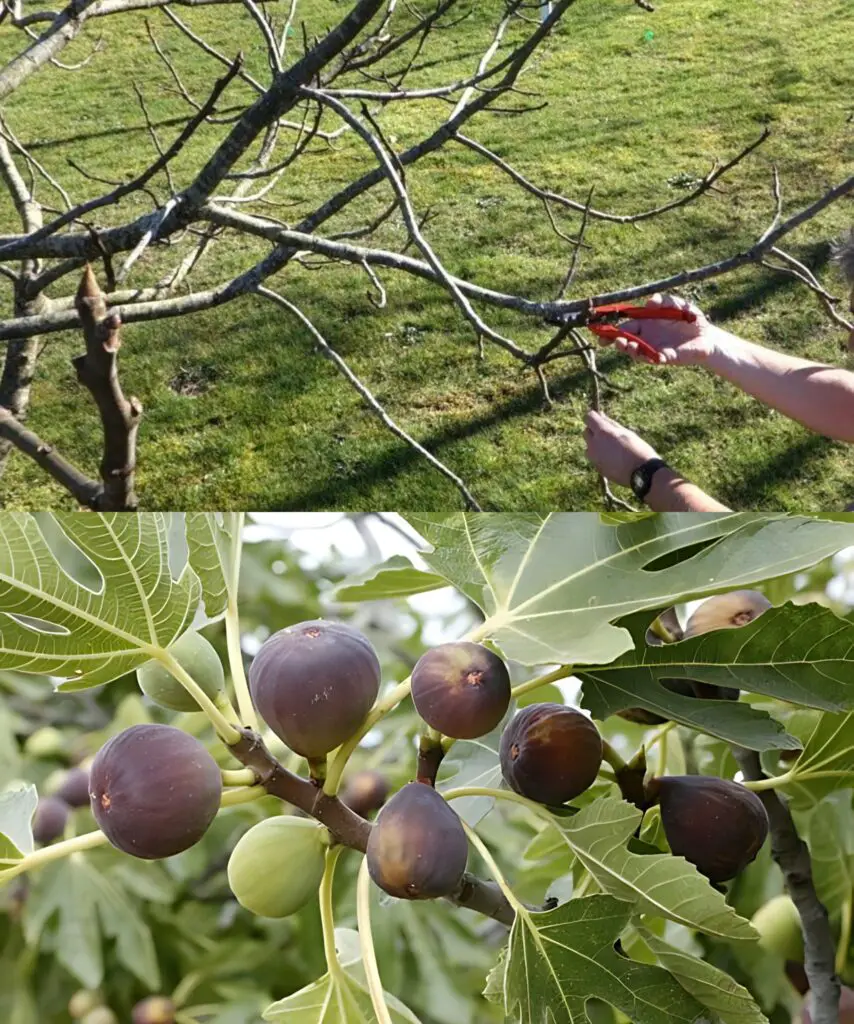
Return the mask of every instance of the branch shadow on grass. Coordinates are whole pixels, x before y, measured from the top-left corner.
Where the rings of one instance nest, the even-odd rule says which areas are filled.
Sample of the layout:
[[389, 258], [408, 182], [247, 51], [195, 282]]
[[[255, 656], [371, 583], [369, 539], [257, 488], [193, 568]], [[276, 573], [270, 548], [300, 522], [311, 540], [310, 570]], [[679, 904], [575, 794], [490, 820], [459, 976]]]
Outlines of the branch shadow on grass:
[[[783, 482], [791, 483], [811, 477], [821, 477], [816, 463], [829, 456], [839, 447], [838, 443], [817, 434], [809, 434], [797, 443], [756, 464], [753, 471], [720, 486], [717, 497], [732, 508], [774, 509], [779, 510], [779, 500], [775, 500], [774, 489]], [[810, 495], [805, 495], [805, 506], [814, 508], [816, 503], [808, 501]], [[814, 465], [811, 471], [807, 468], [810, 462]]]
[[[394, 439], [390, 439], [394, 447], [368, 461], [349, 479], [340, 477], [292, 496], [276, 499], [258, 511], [275, 510], [335, 509], [364, 504], [368, 490], [420, 462], [422, 458], [415, 450]], [[418, 436], [419, 442], [440, 459], [447, 446], [474, 436], [491, 427], [543, 411], [544, 416], [542, 394], [537, 386], [532, 386], [526, 393], [491, 407], [489, 411], [466, 422], [450, 424], [425, 436]], [[556, 401], [569, 394], [577, 395], [586, 386], [586, 371], [579, 369], [550, 380], [550, 391]], [[478, 498], [476, 481], [467, 480], [465, 470], [452, 466], [462, 476]], [[435, 510], [447, 506], [447, 484], [439, 493], [440, 501]], [[432, 511], [426, 507], [420, 511]]]
[[[721, 299], [709, 304], [705, 311], [707, 316], [714, 322], [725, 321], [761, 308], [768, 299], [781, 293], [799, 293], [807, 304], [816, 302], [806, 287], [788, 274], [775, 272], [762, 267], [756, 267], [759, 273], [754, 283], [749, 287], [729, 297]], [[830, 248], [828, 242], [815, 242], [804, 247], [796, 257], [816, 275], [826, 266], [830, 259]], [[833, 293], [832, 285], [829, 290]], [[842, 288], [840, 281], [840, 293]]]

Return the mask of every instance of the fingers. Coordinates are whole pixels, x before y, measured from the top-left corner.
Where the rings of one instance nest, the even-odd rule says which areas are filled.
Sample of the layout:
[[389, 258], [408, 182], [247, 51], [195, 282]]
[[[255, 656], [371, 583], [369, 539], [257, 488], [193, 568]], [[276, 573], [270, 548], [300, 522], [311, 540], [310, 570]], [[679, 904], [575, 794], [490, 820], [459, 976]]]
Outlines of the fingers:
[[[637, 342], [622, 338], [615, 340], [615, 345], [617, 349], [636, 361], [656, 365], [665, 362], [660, 357], [653, 359], [647, 353], [643, 352]], [[637, 321], [633, 321], [623, 325], [628, 332], [636, 335], [642, 337], [641, 330], [642, 322]], [[651, 347], [655, 348], [654, 343]]]
[[656, 293], [650, 297], [646, 303], [647, 307], [656, 307], [660, 306], [685, 310], [700, 311], [691, 302], [678, 296], [670, 294]]
[[604, 414], [591, 409], [585, 414], [585, 426], [583, 431], [583, 435], [589, 448], [597, 435], [607, 431], [610, 422], [610, 418]]

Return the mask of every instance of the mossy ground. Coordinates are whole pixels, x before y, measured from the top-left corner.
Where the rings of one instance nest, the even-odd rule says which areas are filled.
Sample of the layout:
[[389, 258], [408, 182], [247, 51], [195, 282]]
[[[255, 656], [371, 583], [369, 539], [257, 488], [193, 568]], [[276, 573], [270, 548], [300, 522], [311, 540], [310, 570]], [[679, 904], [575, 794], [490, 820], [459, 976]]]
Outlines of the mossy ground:
[[[712, 196], [638, 227], [594, 223], [573, 295], [582, 296], [657, 277], [733, 253], [757, 237], [771, 216], [771, 165], [779, 167], [787, 212], [806, 204], [851, 171], [852, 101], [845, 63], [846, 0], [800, 0], [783, 6], [770, 0], [662, 0], [653, 16], [625, 0], [578, 0], [522, 85], [540, 90], [549, 107], [521, 118], [479, 114], [466, 130], [542, 185], [582, 200], [592, 184], [599, 207], [629, 213], [676, 197], [680, 175], [704, 175], [715, 156], [728, 158], [770, 124], [773, 137]], [[140, 435], [139, 492], [146, 508], [435, 509], [460, 506], [457, 490], [385, 430], [292, 318], [261, 299], [249, 298], [191, 317], [126, 328], [121, 379], [147, 409]], [[365, 274], [344, 266], [311, 271], [291, 266], [271, 283], [300, 304], [399, 422], [460, 474], [486, 508], [543, 510], [599, 507], [597, 483], [584, 456], [580, 425], [589, 399], [586, 379], [574, 363], [558, 363], [549, 376], [557, 405], [544, 413], [535, 379], [493, 347], [480, 362], [472, 333], [440, 288], [387, 273], [388, 309], [378, 312], [368, 300]], [[733, 508], [800, 510], [837, 509], [854, 497], [851, 448], [814, 436], [702, 371], [637, 367], [604, 353], [599, 364], [622, 390], [606, 397], [607, 412], [641, 432], [687, 474]], [[129, 78], [141, 87], [155, 122], [188, 114], [145, 35], [144, 15], [132, 14], [91, 26], [89, 39], [104, 31], [105, 47], [82, 72], [44, 69], [4, 104], [10, 126], [79, 201], [93, 186], [66, 165], [69, 156], [93, 173], [115, 178], [144, 168], [153, 152]], [[426, 233], [450, 269], [479, 283], [536, 297], [553, 296], [566, 270], [569, 247], [552, 232], [541, 204], [468, 149], [453, 145], [409, 169], [408, 180], [417, 210], [435, 209]], [[807, 357], [839, 363], [841, 336], [802, 286], [762, 268], [749, 268], [689, 291], [717, 321], [755, 341]], [[93, 470], [99, 457], [97, 419], [74, 379], [68, 358], [80, 349], [79, 335], [51, 335], [35, 383], [30, 426], [76, 462]], [[333, 153], [318, 145], [283, 181], [276, 195], [290, 206], [272, 213], [295, 222], [372, 161], [352, 135]], [[431, 40], [418, 81], [426, 85], [470, 72], [495, 20], [495, 5], [475, 0], [468, 20]], [[230, 55], [243, 45], [253, 74], [264, 76], [264, 58], [245, 10], [233, 5], [177, 12]], [[828, 261], [828, 241], [851, 221], [851, 201], [842, 201], [791, 237], [788, 246], [837, 294], [842, 287]], [[68, 499], [25, 458], [15, 454], [0, 485], [0, 500], [7, 508], [70, 507]], [[157, 11], [148, 18], [193, 93], [201, 98], [221, 67], [202, 55]], [[267, 250], [254, 241], [231, 237], [214, 246], [195, 279], [198, 287], [228, 278]], [[384, 114], [385, 131], [403, 148], [448, 114], [446, 103], [400, 104]], [[210, 126], [175, 162], [175, 180], [185, 184], [224, 129]], [[390, 198], [383, 185], [324, 227], [326, 233], [363, 223]], [[545, 338], [543, 327], [485, 309], [491, 322], [529, 347]], [[299, 11], [314, 32], [339, 19], [345, 5], [307, 0]], [[377, 234], [375, 245], [401, 244], [399, 216]], [[175, 256], [157, 252], [141, 279], [152, 282]], [[142, 207], [132, 203], [99, 214], [99, 223], [115, 223]], [[0, 208], [0, 232], [20, 229], [6, 198]], [[67, 63], [86, 55], [88, 43], [77, 40], [62, 56]], [[579, 217], [555, 211], [564, 231], [574, 233]], [[21, 39], [5, 31], [0, 58], [12, 53]], [[179, 128], [166, 124], [157, 130], [166, 143]], [[46, 184], [38, 183], [41, 198], [59, 205]], [[250, 94], [235, 86], [228, 103]]]

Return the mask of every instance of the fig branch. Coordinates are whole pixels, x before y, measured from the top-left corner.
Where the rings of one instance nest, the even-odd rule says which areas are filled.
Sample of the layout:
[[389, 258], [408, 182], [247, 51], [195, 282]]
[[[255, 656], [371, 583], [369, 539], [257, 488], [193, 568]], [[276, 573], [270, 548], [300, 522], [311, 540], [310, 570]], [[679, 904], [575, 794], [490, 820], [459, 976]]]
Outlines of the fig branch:
[[[365, 819], [354, 813], [336, 796], [331, 796], [308, 780], [301, 778], [286, 770], [269, 751], [260, 736], [244, 728], [239, 741], [228, 746], [233, 755], [246, 766], [252, 768], [265, 791], [302, 810], [325, 825], [339, 844], [365, 852], [373, 826]], [[447, 898], [456, 905], [467, 908], [506, 924], [512, 923], [513, 917], [512, 909], [497, 886], [466, 872], [456, 890]]]
[[[801, 922], [804, 942], [805, 968], [813, 1000], [811, 1015], [814, 1024], [838, 1024], [839, 1014], [840, 983], [836, 973], [836, 950], [827, 912], [817, 895], [813, 879], [811, 857], [806, 843], [800, 838], [788, 807], [774, 790], [764, 789], [756, 794], [765, 807], [769, 821], [772, 857], [782, 872], [787, 892], [796, 906]], [[732, 751], [747, 782], [760, 782], [766, 778], [757, 752], [735, 747]]]

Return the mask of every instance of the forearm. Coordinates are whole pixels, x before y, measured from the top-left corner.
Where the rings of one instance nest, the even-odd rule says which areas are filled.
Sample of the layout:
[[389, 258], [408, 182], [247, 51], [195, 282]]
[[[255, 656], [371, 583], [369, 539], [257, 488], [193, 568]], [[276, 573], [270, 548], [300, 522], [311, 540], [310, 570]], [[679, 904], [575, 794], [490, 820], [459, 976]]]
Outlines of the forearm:
[[662, 468], [656, 472], [652, 479], [652, 485], [645, 499], [645, 504], [651, 509], [658, 512], [672, 512], [689, 511], [712, 512], [730, 511], [729, 509], [669, 468]]
[[854, 441], [854, 373], [769, 350], [720, 330], [721, 342], [707, 364], [712, 371], [772, 408], [824, 436], [845, 441]]

